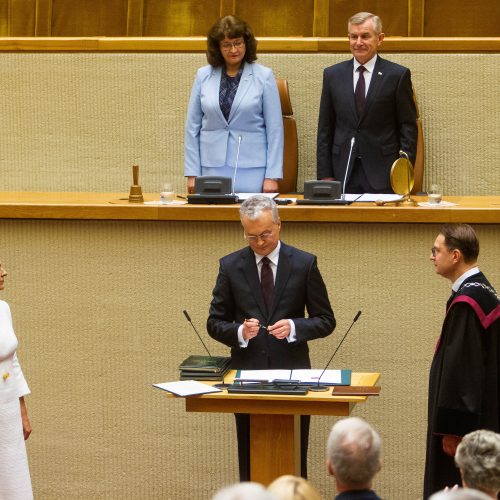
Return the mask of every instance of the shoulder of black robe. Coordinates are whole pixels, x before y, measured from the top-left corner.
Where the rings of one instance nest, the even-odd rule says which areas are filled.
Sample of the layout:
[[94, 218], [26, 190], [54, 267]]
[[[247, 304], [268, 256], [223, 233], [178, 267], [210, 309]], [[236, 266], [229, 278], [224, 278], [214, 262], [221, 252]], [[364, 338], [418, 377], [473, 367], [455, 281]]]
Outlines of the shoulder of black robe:
[[483, 327], [486, 329], [494, 322], [500, 318], [500, 299], [497, 293], [482, 272], [481, 272], [470, 277], [464, 281], [458, 291], [450, 305], [448, 310], [456, 304], [461, 302], [466, 303], [472, 307]]

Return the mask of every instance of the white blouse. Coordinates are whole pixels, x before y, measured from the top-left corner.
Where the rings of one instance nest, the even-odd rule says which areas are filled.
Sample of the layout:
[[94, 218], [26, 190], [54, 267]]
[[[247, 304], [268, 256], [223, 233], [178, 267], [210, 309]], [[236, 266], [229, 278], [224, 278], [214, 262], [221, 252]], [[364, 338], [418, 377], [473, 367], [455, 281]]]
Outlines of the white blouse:
[[16, 351], [18, 345], [18, 341], [13, 329], [11, 313], [8, 304], [4, 301], [0, 300], [0, 404], [6, 403], [30, 393], [30, 391], [17, 358]]

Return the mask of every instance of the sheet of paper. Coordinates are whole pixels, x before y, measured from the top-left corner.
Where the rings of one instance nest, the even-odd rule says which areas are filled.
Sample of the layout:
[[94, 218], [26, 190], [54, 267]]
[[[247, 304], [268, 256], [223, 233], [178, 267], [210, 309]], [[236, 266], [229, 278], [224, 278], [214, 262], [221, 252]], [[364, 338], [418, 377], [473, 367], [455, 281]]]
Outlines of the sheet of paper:
[[419, 202], [418, 203], [419, 206], [433, 208], [448, 207], [457, 205], [456, 203], [448, 202], [443, 200], [439, 203]]
[[361, 201], [359, 198], [363, 195], [359, 194], [345, 193], [344, 195], [344, 199], [348, 201], [354, 202], [355, 201]]
[[318, 383], [318, 378], [320, 383], [331, 384], [340, 384], [342, 379], [341, 378], [341, 370], [325, 370], [324, 374], [319, 378], [322, 372], [322, 369], [296, 369], [292, 370], [291, 377], [294, 380], [299, 380], [304, 383]]
[[290, 378], [291, 370], [285, 370], [241, 370], [239, 376], [240, 379], [251, 380], [267, 381], [280, 380], [289, 380]]
[[395, 194], [388, 194], [368, 193], [364, 193], [355, 201], [360, 202], [374, 202], [379, 200], [384, 201], [395, 201], [401, 199], [401, 195]]
[[194, 380], [188, 380], [186, 381], [180, 381], [168, 382], [153, 384], [153, 388], [154, 387], [164, 390], [183, 397], [192, 395], [213, 393], [222, 391], [219, 389]]
[[253, 196], [258, 195], [262, 195], [267, 197], [273, 199], [279, 195], [279, 193], [236, 193], [236, 194], [240, 200], [245, 200]]

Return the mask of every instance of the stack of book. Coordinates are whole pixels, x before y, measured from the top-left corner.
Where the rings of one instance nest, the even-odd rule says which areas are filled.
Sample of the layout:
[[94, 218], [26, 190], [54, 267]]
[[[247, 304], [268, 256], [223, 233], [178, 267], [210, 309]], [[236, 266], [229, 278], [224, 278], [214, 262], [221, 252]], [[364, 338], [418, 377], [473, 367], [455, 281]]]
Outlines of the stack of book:
[[179, 367], [180, 371], [180, 380], [222, 380], [225, 374], [229, 369], [231, 357], [212, 356], [191, 355], [183, 361]]

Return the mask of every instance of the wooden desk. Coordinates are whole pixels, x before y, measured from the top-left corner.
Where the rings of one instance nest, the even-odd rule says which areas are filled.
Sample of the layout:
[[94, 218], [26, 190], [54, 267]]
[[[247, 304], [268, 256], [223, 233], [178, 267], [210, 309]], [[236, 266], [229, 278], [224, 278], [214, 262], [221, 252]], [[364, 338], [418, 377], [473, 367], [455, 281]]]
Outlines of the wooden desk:
[[[127, 203], [128, 193], [60, 192], [0, 192], [0, 219], [73, 219], [96, 220], [140, 220], [163, 221], [239, 221], [238, 205], [149, 205]], [[500, 224], [500, 196], [451, 196], [444, 199], [458, 204], [453, 207], [430, 208], [426, 207], [398, 207], [391, 205], [379, 207], [372, 203], [357, 203], [347, 206], [301, 206], [295, 205], [283, 206], [279, 208], [281, 220], [291, 222], [340, 222], [363, 223], [431, 223], [462, 222], [480, 224]], [[147, 192], [144, 196], [146, 201], [159, 200], [159, 194]], [[425, 201], [425, 198], [414, 197], [418, 201]]]
[[[332, 388], [325, 392], [310, 392], [305, 396], [246, 394], [230, 394], [225, 391], [218, 393], [185, 398], [186, 412], [250, 413], [250, 470], [251, 480], [266, 484], [283, 474], [291, 474], [300, 475], [300, 415], [317, 415], [348, 416], [356, 404], [365, 402], [368, 396], [332, 396]], [[380, 378], [380, 373], [352, 373], [351, 384], [357, 386], [374, 386]], [[235, 374], [234, 370], [225, 380], [231, 382]]]

